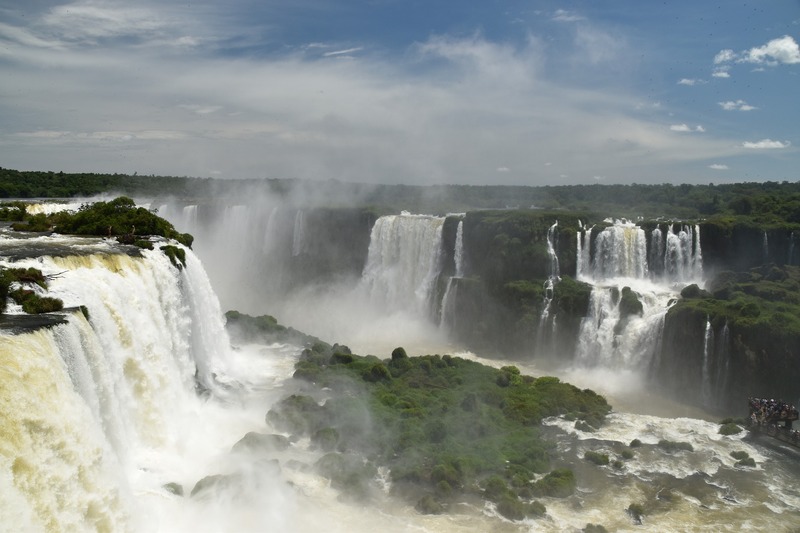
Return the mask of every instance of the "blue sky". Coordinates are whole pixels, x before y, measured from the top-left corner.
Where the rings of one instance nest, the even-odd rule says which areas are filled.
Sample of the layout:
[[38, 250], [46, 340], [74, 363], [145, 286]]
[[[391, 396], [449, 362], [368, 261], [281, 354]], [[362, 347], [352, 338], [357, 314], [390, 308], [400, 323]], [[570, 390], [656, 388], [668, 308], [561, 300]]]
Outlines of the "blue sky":
[[406, 184], [463, 183], [472, 184], [695, 183], [800, 179], [800, 3], [796, 0], [729, 2], [386, 0], [342, 1], [292, 0], [108, 1], [0, 0], [0, 166], [27, 170], [86, 171], [231, 178], [296, 178]]

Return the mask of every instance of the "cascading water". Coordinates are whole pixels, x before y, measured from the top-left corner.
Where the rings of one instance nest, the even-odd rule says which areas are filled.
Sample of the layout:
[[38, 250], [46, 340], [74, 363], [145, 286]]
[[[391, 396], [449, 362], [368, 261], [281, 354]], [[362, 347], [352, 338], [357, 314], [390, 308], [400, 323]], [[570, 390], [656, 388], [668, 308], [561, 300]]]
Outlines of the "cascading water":
[[659, 274], [663, 274], [664, 260], [664, 253], [665, 249], [663, 233], [659, 227], [657, 227], [652, 230], [651, 239], [650, 254], [649, 263], [651, 267], [651, 272], [654, 277]]
[[769, 262], [769, 245], [768, 234], [764, 230], [762, 240], [762, 255], [764, 264]]
[[454, 249], [455, 278], [464, 278], [464, 256], [463, 233], [463, 220], [460, 220], [457, 227]]
[[542, 312], [540, 316], [537, 333], [537, 352], [541, 353], [551, 347], [556, 335], [556, 317], [551, 315], [551, 308], [556, 284], [560, 281], [560, 272], [558, 255], [557, 253], [558, 221], [555, 221], [549, 228], [547, 234], [548, 277], [544, 284], [544, 293], [542, 305]]
[[705, 405], [709, 405], [712, 398], [711, 367], [712, 362], [711, 359], [714, 354], [714, 333], [712, 325], [707, 317], [704, 339], [704, 345], [703, 354], [701, 390], [702, 398]]
[[[595, 250], [590, 262], [590, 277], [597, 280], [615, 278], [619, 277], [641, 279], [647, 276], [646, 239], [644, 230], [629, 221], [619, 221], [599, 232], [595, 240]], [[585, 246], [581, 254], [592, 253]]]
[[576, 262], [577, 260], [576, 272], [579, 279], [591, 278], [591, 237], [594, 225], [585, 230], [581, 224], [582, 234], [579, 234], [576, 239], [577, 243], [577, 247]]
[[726, 321], [719, 336], [719, 341], [715, 344], [716, 364], [716, 377], [715, 384], [717, 396], [721, 398], [725, 397], [728, 389], [728, 385], [730, 368], [730, 331], [728, 323]]
[[[18, 516], [19, 530], [76, 531], [126, 531], [136, 524], [131, 516], [136, 505], [130, 492], [140, 490], [120, 481], [163, 476], [153, 457], [178, 456], [186, 451], [179, 430], [198, 407], [197, 384], [215, 396], [228, 396], [215, 376], [224, 376], [229, 345], [216, 298], [201, 265], [190, 250], [185, 250], [188, 265], [179, 271], [161, 251], [142, 251], [141, 259], [107, 250], [85, 255], [42, 257], [16, 261], [13, 267], [34, 267], [51, 276], [48, 293], [76, 311], [65, 311], [65, 323], [17, 335], [0, 335], [3, 374], [0, 407], [3, 431], [0, 435], [0, 482], [7, 505], [0, 504], [0, 517]], [[109, 246], [99, 241], [91, 246], [99, 250]], [[87, 309], [88, 321], [76, 306]]]
[[305, 251], [306, 241], [305, 233], [306, 233], [305, 215], [303, 210], [297, 210], [295, 217], [293, 232], [292, 251], [292, 256], [297, 256]]
[[[577, 238], [577, 264], [578, 278], [593, 285], [588, 313], [581, 324], [575, 359], [582, 366], [633, 370], [646, 375], [656, 365], [665, 316], [671, 302], [678, 296], [672, 282], [702, 282], [702, 254], [699, 237], [699, 226], [668, 227], [666, 235], [656, 227], [650, 237], [650, 251], [648, 256], [646, 235], [643, 229], [628, 221], [617, 221], [598, 232], [592, 244], [590, 230]], [[658, 268], [650, 268], [648, 261], [657, 263]]]
[[385, 216], [378, 219], [372, 229], [367, 261], [362, 277], [362, 282], [366, 287], [372, 302], [389, 310], [407, 311], [419, 316], [430, 316], [435, 304], [432, 298], [441, 267], [442, 229], [445, 218], [422, 215], [413, 215], [405, 212], [400, 215]]
[[459, 220], [457, 228], [453, 254], [454, 260], [454, 275], [449, 278], [447, 284], [444, 295], [442, 299], [440, 318], [439, 323], [441, 328], [447, 329], [455, 327], [455, 313], [456, 289], [453, 287], [458, 283], [454, 280], [464, 278], [463, 220]]

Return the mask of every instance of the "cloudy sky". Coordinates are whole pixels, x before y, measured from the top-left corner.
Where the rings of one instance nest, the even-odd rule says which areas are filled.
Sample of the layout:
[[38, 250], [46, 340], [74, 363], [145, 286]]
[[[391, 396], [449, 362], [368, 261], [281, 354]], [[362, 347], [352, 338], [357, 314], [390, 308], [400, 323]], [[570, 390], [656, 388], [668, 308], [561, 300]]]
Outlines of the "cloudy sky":
[[298, 178], [414, 184], [455, 183], [481, 184], [694, 183], [800, 179], [800, 2], [796, 0], [644, 2], [640, 1], [399, 0], [163, 0], [111, 1], [0, 0], [0, 166], [27, 170], [86, 171], [233, 178]]

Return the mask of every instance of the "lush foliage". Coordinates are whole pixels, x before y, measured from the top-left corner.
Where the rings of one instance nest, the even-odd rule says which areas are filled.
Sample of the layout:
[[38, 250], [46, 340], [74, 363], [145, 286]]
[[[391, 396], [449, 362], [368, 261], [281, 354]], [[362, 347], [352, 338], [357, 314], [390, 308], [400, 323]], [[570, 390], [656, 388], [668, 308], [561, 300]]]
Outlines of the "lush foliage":
[[146, 236], [153, 235], [173, 239], [188, 247], [192, 244], [193, 238], [190, 234], [177, 232], [171, 223], [142, 207], [137, 207], [132, 199], [123, 196], [108, 202], [97, 202], [84, 204], [77, 213], [60, 212], [49, 215], [40, 214], [30, 215], [24, 211], [24, 207], [17, 203], [13, 204], [0, 213], [7, 220], [16, 220], [12, 226], [17, 231], [48, 231], [53, 230], [65, 234], [101, 236], [119, 236], [127, 243], [134, 244], [137, 240], [135, 236]]
[[[46, 279], [40, 270], [33, 268], [6, 268], [0, 267], [0, 314], [5, 312], [7, 304], [7, 298], [12, 298], [14, 302], [21, 306], [26, 313], [37, 314], [63, 310], [63, 302], [58, 299], [39, 295], [36, 291], [24, 288], [24, 284], [35, 284], [42, 288], [46, 288]], [[21, 285], [12, 291], [10, 287], [13, 282], [17, 282]]]
[[[279, 430], [310, 437], [328, 429], [328, 438], [336, 438], [335, 449], [343, 455], [364, 454], [374, 466], [389, 466], [395, 490], [416, 502], [426, 512], [434, 512], [466, 494], [479, 494], [496, 503], [499, 512], [512, 519], [542, 514], [544, 509], [529, 502], [532, 497], [565, 497], [573, 492], [576, 482], [571, 471], [558, 469], [534, 483], [534, 474], [548, 470], [552, 445], [540, 438], [538, 426], [543, 417], [566, 414], [599, 426], [610, 409], [604, 398], [588, 390], [582, 391], [555, 378], [522, 376], [516, 367], [492, 368], [471, 361], [446, 355], [408, 357], [402, 349], [395, 350], [389, 360], [354, 355], [345, 347], [317, 344], [303, 352], [294, 377], [311, 382], [329, 393], [323, 404], [311, 396], [295, 395], [286, 398], [269, 413], [268, 420]], [[343, 475], [349, 485], [362, 486], [364, 470]]]
[[789, 358], [784, 362], [773, 361], [772, 364], [790, 367], [794, 364], [791, 356], [800, 342], [800, 267], [766, 265], [746, 272], [721, 272], [708, 286], [708, 291], [684, 290], [682, 299], [668, 312], [672, 314], [691, 313], [710, 318], [715, 327], [726, 324], [751, 350], [779, 355], [783, 353]]
[[463, 212], [469, 210], [507, 208], [528, 209], [533, 206], [550, 210], [603, 213], [603, 217], [610, 216], [633, 218], [637, 216], [691, 219], [713, 215], [731, 215], [747, 217], [760, 223], [778, 219], [800, 225], [800, 182], [778, 182], [695, 185], [686, 184], [572, 185], [542, 187], [442, 185], [424, 187], [399, 185], [369, 185], [339, 182], [309, 182], [273, 179], [214, 180], [205, 178], [168, 177], [110, 174], [47, 172], [27, 172], [0, 168], [0, 198], [59, 198], [94, 195], [104, 192], [119, 192], [130, 195], [162, 195], [209, 198], [220, 194], [229, 195], [255, 189], [280, 195], [295, 192], [313, 191], [331, 199], [331, 205], [345, 199], [362, 198], [362, 204], [433, 213]]
[[319, 352], [330, 349], [328, 345], [315, 337], [307, 335], [292, 328], [281, 325], [274, 317], [267, 315], [255, 317], [232, 310], [225, 313], [226, 327], [234, 343], [264, 342], [271, 343], [290, 343], [302, 346], [307, 346]]

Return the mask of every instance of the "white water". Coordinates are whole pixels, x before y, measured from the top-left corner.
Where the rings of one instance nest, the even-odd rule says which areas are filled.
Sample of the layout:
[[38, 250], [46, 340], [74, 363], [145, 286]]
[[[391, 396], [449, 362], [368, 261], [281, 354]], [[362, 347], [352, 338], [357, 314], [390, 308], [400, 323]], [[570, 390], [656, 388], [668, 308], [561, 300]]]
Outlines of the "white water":
[[454, 250], [455, 278], [464, 278], [464, 256], [463, 233], [463, 220], [459, 220], [457, 228]]
[[[588, 313], [581, 324], [575, 358], [576, 364], [589, 368], [599, 367], [611, 370], [625, 370], [635, 372], [640, 379], [645, 379], [650, 369], [656, 366], [665, 316], [669, 306], [677, 298], [682, 287], [691, 282], [703, 285], [702, 252], [699, 237], [699, 226], [678, 228], [669, 224], [665, 241], [660, 229], [656, 228], [651, 235], [651, 249], [648, 257], [645, 231], [629, 221], [618, 221], [598, 233], [592, 252], [589, 230], [578, 236], [577, 252], [578, 278], [593, 285]], [[620, 296], [624, 287], [630, 287], [643, 307], [642, 315], [620, 316]], [[652, 270], [649, 263], [654, 263], [659, 267]]]
[[709, 405], [712, 398], [711, 370], [712, 358], [714, 354], [714, 333], [712, 325], [707, 317], [704, 339], [704, 344], [702, 370], [702, 397], [705, 405]]
[[442, 299], [439, 322], [439, 327], [447, 333], [455, 327], [456, 313], [456, 304], [457, 280], [464, 278], [464, 263], [463, 232], [463, 220], [459, 220], [457, 228], [453, 254], [454, 260], [454, 275], [448, 278], [446, 288]]
[[429, 316], [437, 303], [432, 301], [433, 290], [441, 269], [443, 217], [436, 217], [404, 213], [400, 215], [383, 216], [376, 221], [372, 229], [367, 260], [362, 279], [372, 302], [388, 309], [396, 309], [408, 311], [422, 317]]
[[[107, 254], [111, 246], [102, 240], [63, 240], [62, 245], [92, 253], [86, 257], [46, 258], [21, 261], [14, 266], [36, 266], [49, 274], [63, 273], [51, 282], [51, 292], [70, 305], [87, 305], [90, 320], [77, 311], [68, 315], [69, 323], [33, 333], [0, 337], [0, 530], [18, 531], [249, 532], [272, 531], [575, 531], [589, 522], [604, 524], [608, 530], [686, 531], [691, 530], [793, 530], [800, 526], [797, 469], [783, 459], [732, 437], [718, 437], [716, 425], [699, 420], [616, 413], [599, 433], [585, 434], [559, 419], [549, 421], [564, 460], [579, 473], [579, 492], [572, 499], [547, 501], [547, 518], [512, 524], [497, 518], [491, 508], [462, 507], [455, 516], [424, 517], [408, 506], [379, 495], [368, 507], [337, 502], [338, 495], [325, 481], [292, 465], [313, 462], [315, 455], [298, 442], [286, 452], [260, 458], [230, 454], [230, 447], [249, 431], [272, 432], [263, 419], [268, 406], [283, 391], [298, 350], [289, 346], [228, 346], [216, 298], [200, 263], [187, 251], [188, 268], [178, 272], [160, 252], [146, 252], [143, 259]], [[650, 446], [661, 438], [691, 442], [699, 452], [672, 456], [650, 449], [638, 453], [621, 472], [589, 466], [580, 458], [587, 449], [614, 452], [635, 437]], [[644, 528], [634, 528], [623, 509], [632, 502], [647, 498], [664, 483], [673, 484], [679, 501], [671, 509], [647, 518]], [[207, 474], [237, 474], [236, 483], [201, 498], [177, 497], [162, 486], [169, 481], [181, 484], [186, 491]], [[746, 450], [759, 464], [751, 473], [732, 466], [729, 451]], [[596, 381], [601, 392], [615, 379], [623, 390], [632, 384], [614, 372]], [[205, 400], [195, 393], [195, 371], [213, 394]], [[573, 374], [580, 387], [593, 373], [582, 369]], [[699, 469], [713, 476], [707, 481], [691, 481]], [[22, 247], [58, 239], [34, 238]], [[279, 471], [267, 460], [278, 459]], [[2, 239], [2, 251], [13, 245]]]
[[[556, 246], [558, 223], [556, 220], [553, 225], [548, 229], [547, 236], [548, 272], [548, 277], [544, 284], [544, 293], [540, 318], [537, 333], [537, 352], [542, 353], [551, 347], [551, 341], [555, 339], [557, 325], [555, 316], [551, 316], [551, 308], [556, 284], [560, 281], [560, 269]], [[578, 238], [578, 244], [580, 247], [580, 238]]]

